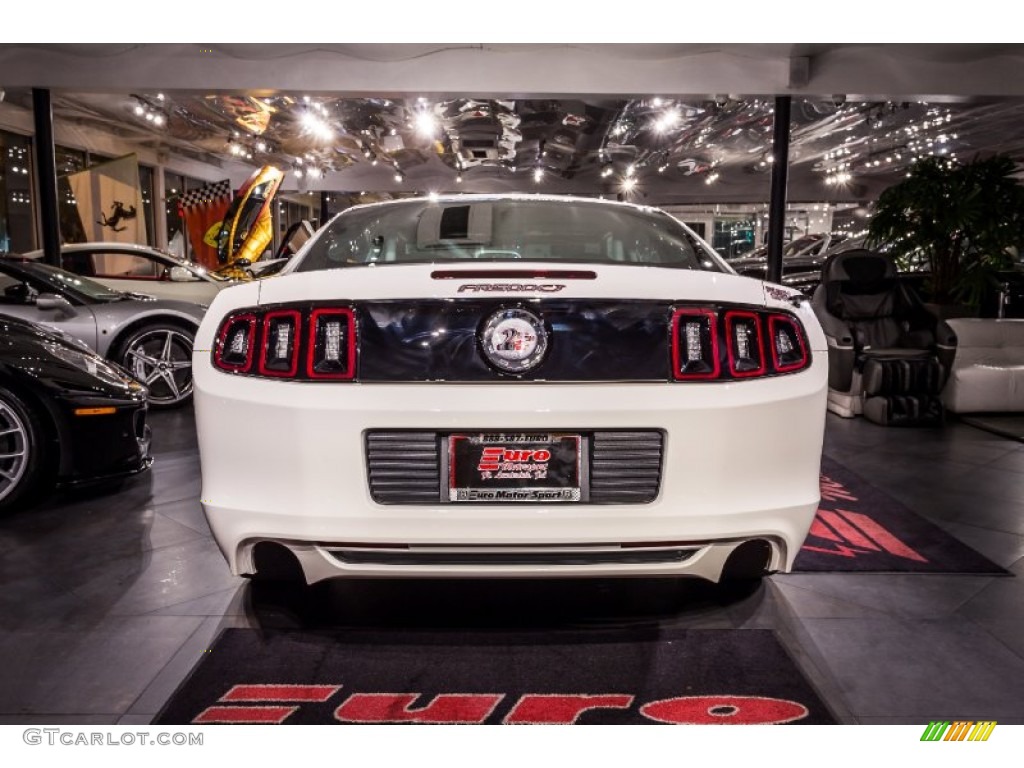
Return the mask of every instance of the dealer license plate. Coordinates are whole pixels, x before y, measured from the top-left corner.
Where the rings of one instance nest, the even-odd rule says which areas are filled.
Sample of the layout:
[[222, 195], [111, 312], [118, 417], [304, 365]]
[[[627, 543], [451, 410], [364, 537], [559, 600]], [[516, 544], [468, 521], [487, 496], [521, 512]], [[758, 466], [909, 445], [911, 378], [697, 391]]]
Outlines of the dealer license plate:
[[587, 487], [585, 474], [587, 442], [582, 435], [559, 433], [498, 433], [454, 434], [448, 437], [447, 461], [449, 501], [457, 502], [577, 502], [586, 500]]

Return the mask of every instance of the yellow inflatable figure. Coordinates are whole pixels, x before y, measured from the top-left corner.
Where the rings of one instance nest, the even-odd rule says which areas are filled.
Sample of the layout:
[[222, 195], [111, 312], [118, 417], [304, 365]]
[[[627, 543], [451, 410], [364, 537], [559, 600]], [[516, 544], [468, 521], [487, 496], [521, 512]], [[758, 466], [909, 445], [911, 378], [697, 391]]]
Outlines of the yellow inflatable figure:
[[273, 240], [271, 204], [285, 173], [273, 166], [264, 166], [250, 177], [237, 192], [226, 214], [217, 234], [217, 258], [221, 266], [216, 272], [228, 278], [247, 280], [253, 277], [246, 267], [257, 260]]

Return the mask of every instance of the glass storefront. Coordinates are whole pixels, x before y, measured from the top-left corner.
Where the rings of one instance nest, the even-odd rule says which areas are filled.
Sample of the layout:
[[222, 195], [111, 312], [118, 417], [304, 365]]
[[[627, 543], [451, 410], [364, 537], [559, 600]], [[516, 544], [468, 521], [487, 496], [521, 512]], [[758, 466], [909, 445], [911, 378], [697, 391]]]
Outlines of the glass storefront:
[[31, 250], [35, 247], [35, 234], [32, 193], [32, 163], [31, 138], [21, 135], [0, 131], [0, 252], [21, 252]]
[[715, 219], [712, 246], [727, 259], [739, 257], [755, 249], [758, 244], [756, 238], [757, 223], [756, 218], [744, 216], [720, 216]]

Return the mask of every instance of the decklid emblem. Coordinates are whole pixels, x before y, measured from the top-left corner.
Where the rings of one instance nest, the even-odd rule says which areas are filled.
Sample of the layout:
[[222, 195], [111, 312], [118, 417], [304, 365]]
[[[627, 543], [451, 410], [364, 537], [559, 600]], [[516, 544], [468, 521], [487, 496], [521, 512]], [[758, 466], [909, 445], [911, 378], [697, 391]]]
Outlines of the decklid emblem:
[[565, 284], [549, 283], [479, 283], [477, 284], [461, 284], [458, 289], [458, 293], [469, 292], [530, 292], [553, 293], [561, 291], [565, 288]]
[[479, 340], [484, 355], [488, 362], [500, 370], [509, 373], [522, 373], [533, 369], [541, 363], [548, 349], [548, 335], [541, 318], [532, 312], [521, 308], [505, 308], [492, 313], [485, 322], [481, 331]]

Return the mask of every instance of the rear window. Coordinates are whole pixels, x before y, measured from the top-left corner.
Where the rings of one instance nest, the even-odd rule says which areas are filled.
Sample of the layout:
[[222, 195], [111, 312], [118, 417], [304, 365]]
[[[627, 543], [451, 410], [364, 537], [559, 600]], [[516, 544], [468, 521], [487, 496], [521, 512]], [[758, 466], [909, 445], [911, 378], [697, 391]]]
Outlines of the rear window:
[[705, 252], [679, 222], [659, 211], [649, 212], [603, 204], [522, 200], [473, 200], [437, 203], [426, 201], [356, 209], [333, 220], [303, 256], [295, 271], [311, 271], [355, 266], [418, 263], [531, 261], [566, 263], [609, 263], [697, 270], [728, 271], [717, 258]]

